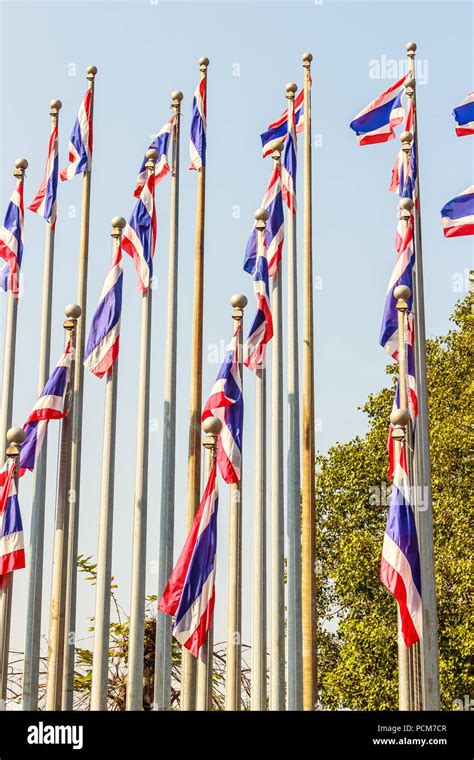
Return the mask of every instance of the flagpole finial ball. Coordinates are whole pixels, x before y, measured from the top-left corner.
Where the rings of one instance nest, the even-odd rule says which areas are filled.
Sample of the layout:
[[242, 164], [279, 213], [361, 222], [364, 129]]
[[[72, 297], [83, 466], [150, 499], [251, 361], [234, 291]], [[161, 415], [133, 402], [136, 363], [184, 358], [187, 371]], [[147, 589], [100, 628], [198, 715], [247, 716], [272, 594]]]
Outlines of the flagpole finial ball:
[[218, 418], [214, 417], [208, 417], [203, 421], [202, 427], [205, 433], [209, 435], [214, 435], [216, 436], [220, 434], [222, 427], [222, 423]]
[[295, 94], [297, 90], [297, 86], [296, 83], [292, 82], [290, 82], [286, 84], [286, 88], [285, 88], [287, 93], [291, 93]]
[[123, 217], [119, 216], [112, 217], [111, 224], [113, 228], [123, 229], [126, 225], [126, 221]]
[[413, 208], [414, 205], [412, 199], [408, 198], [402, 198], [399, 203], [399, 207], [403, 210], [405, 210], [411, 212]]
[[269, 216], [269, 212], [265, 209], [263, 208], [258, 208], [255, 212], [254, 216], [257, 221], [261, 221], [265, 222], [267, 221]]
[[302, 59], [303, 63], [311, 63], [313, 59], [313, 55], [309, 52], [305, 52], [304, 54], [303, 52]]
[[404, 285], [398, 285], [394, 290], [393, 295], [396, 300], [403, 299], [401, 300], [407, 301], [411, 298], [411, 290], [408, 286]]
[[158, 158], [158, 152], [156, 149], [152, 148], [146, 151], [146, 159], [156, 161]]
[[246, 296], [242, 294], [235, 294], [231, 297], [230, 302], [231, 306], [236, 309], [243, 309], [247, 306], [248, 300]]
[[88, 76], [95, 77], [96, 75], [98, 70], [96, 66], [95, 65], [91, 65], [87, 67], [87, 74]]
[[69, 319], [73, 319], [75, 320], [79, 319], [82, 313], [82, 310], [80, 306], [76, 304], [70, 304], [65, 307], [65, 314]]
[[395, 426], [406, 426], [410, 420], [410, 416], [407, 409], [401, 408], [393, 411], [390, 416], [390, 422]]
[[28, 161], [24, 158], [19, 158], [15, 160], [15, 167], [18, 169], [26, 169], [28, 166]]
[[284, 144], [282, 140], [277, 140], [277, 141], [273, 143], [273, 151], [275, 151], [281, 154], [283, 152], [284, 148]]
[[411, 132], [406, 131], [401, 133], [400, 138], [401, 143], [411, 143], [413, 140], [413, 136]]
[[60, 110], [62, 107], [62, 103], [59, 99], [55, 99], [50, 102], [50, 107], [51, 109]]
[[415, 42], [408, 42], [406, 45], [406, 49], [407, 53], [415, 53], [417, 49], [417, 46]]
[[172, 101], [177, 101], [181, 102], [183, 99], [183, 94], [181, 91], [177, 90], [176, 90], [171, 93], [171, 97]]
[[206, 57], [201, 57], [198, 62], [200, 67], [203, 68], [207, 68], [209, 65], [209, 59]]
[[23, 443], [26, 435], [24, 429], [20, 427], [11, 427], [7, 432], [7, 439], [9, 443], [14, 443], [19, 444]]

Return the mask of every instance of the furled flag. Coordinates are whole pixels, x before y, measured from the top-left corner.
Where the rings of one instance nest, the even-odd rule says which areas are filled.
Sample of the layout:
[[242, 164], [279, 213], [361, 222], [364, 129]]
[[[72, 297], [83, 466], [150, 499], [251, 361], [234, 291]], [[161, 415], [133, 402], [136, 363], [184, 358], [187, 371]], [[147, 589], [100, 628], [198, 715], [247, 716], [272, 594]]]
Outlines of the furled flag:
[[155, 178], [151, 173], [144, 185], [129, 222], [124, 228], [122, 238], [122, 248], [133, 258], [137, 273], [139, 290], [143, 292], [148, 289], [153, 272], [153, 259], [156, 237], [156, 213], [154, 196]]
[[296, 128], [294, 104], [290, 101], [288, 112], [289, 112], [289, 127], [282, 157], [281, 175], [282, 187], [282, 196], [291, 214], [296, 214], [296, 175], [297, 161], [296, 152], [297, 148], [296, 137]]
[[[158, 153], [158, 158], [155, 165], [155, 187], [170, 171], [167, 154], [170, 136], [174, 127], [175, 119], [174, 114], [165, 124], [150, 144], [148, 149], [156, 149]], [[137, 184], [134, 192], [134, 196], [139, 198], [146, 180], [147, 173], [146, 168], [147, 159], [145, 154], [137, 179]]]
[[51, 226], [54, 230], [56, 223], [56, 203], [58, 180], [58, 126], [57, 121], [54, 121], [51, 128], [51, 132], [48, 147], [48, 152], [44, 176], [39, 189], [35, 197], [28, 207], [28, 209], [44, 218]]
[[92, 90], [88, 89], [80, 106], [78, 115], [72, 131], [69, 143], [69, 156], [68, 154], [69, 165], [60, 171], [60, 177], [62, 181], [70, 180], [77, 174], [86, 172], [91, 168], [93, 141], [92, 120], [91, 116], [92, 94]]
[[26, 436], [21, 448], [20, 455], [19, 473], [21, 477], [28, 470], [32, 471], [36, 465], [49, 421], [60, 419], [68, 414], [67, 393], [72, 358], [70, 341], [68, 341], [65, 349], [56, 366], [50, 376], [29, 416], [24, 425]]
[[[391, 276], [389, 281], [380, 335], [380, 345], [385, 348], [392, 357], [396, 359], [398, 354], [398, 319], [396, 305], [396, 300], [393, 295], [395, 288], [399, 285], [405, 285], [413, 289], [412, 278], [412, 272], [414, 260], [413, 235], [413, 230], [412, 221], [410, 221], [400, 246], [397, 259]], [[409, 324], [412, 325], [412, 299], [411, 297], [408, 304]]]
[[25, 567], [25, 560], [23, 528], [14, 475], [15, 465], [13, 461], [6, 464], [6, 476], [0, 497], [0, 576], [4, 576], [9, 573]]
[[205, 641], [212, 622], [215, 599], [215, 582], [216, 560], [218, 492], [216, 463], [214, 461], [203, 496], [185, 544], [160, 600], [158, 609], [166, 614], [175, 615], [173, 634], [178, 641], [196, 657]]
[[206, 166], [206, 129], [207, 107], [207, 81], [205, 76], [201, 80], [195, 92], [193, 99], [190, 138], [190, 152], [191, 164], [189, 168], [193, 170], [197, 170]]
[[92, 319], [85, 351], [84, 366], [97, 376], [101, 378], [112, 369], [119, 352], [120, 324], [122, 306], [123, 268], [121, 246], [119, 245], [106, 278], [97, 308]]
[[453, 115], [457, 124], [456, 129], [456, 135], [459, 136], [474, 135], [474, 91], [471, 91], [460, 106], [456, 107], [453, 111]]
[[399, 606], [402, 634], [406, 646], [409, 647], [421, 639], [422, 631], [422, 614], [420, 560], [415, 520], [410, 501], [410, 491], [404, 447], [400, 446], [399, 458], [395, 465], [392, 491], [383, 545], [380, 575], [381, 581], [395, 597]]
[[[275, 143], [281, 139], [285, 143], [288, 132], [288, 109], [286, 109], [278, 119], [269, 125], [267, 131], [260, 135], [262, 144], [262, 156], [266, 157], [272, 153]], [[304, 128], [304, 90], [302, 89], [295, 98], [293, 102], [294, 106], [295, 126], [296, 132], [301, 132]]]
[[404, 131], [412, 133], [413, 136], [408, 163], [407, 172], [405, 169], [405, 158], [403, 149], [400, 149], [393, 167], [389, 191], [396, 192], [401, 197], [410, 197], [416, 204], [416, 199], [415, 195], [416, 187], [417, 170], [416, 163], [416, 138], [414, 126], [414, 101], [411, 100], [404, 127]]
[[405, 83], [410, 75], [406, 74], [399, 80], [392, 85], [360, 112], [350, 124], [350, 128], [356, 133], [360, 146], [365, 145], [386, 142], [395, 138], [394, 128], [402, 123], [404, 118], [404, 109], [402, 103]]
[[0, 256], [5, 262], [0, 268], [0, 287], [5, 291], [11, 291], [15, 297], [19, 298], [19, 277], [23, 251], [24, 206], [23, 195], [23, 180], [19, 178], [9, 203], [3, 225], [0, 229]]
[[[265, 242], [267, 251], [268, 269], [269, 276], [273, 276], [278, 269], [282, 254], [284, 239], [284, 218], [282, 198], [281, 171], [279, 166], [275, 165], [268, 185], [260, 206], [268, 211], [269, 217], [266, 223]], [[255, 224], [247, 242], [244, 260], [244, 270], [254, 276], [257, 256], [257, 232]]]
[[442, 208], [441, 212], [444, 235], [447, 238], [458, 236], [474, 235], [474, 185], [473, 185], [451, 200]]
[[257, 311], [243, 349], [244, 363], [250, 370], [259, 369], [263, 364], [266, 350], [266, 346], [273, 336], [273, 326], [269, 294], [269, 285], [267, 255], [264, 239], [258, 246], [254, 278], [254, 288], [257, 304]]
[[222, 423], [222, 428], [217, 441], [217, 461], [222, 476], [226, 483], [235, 483], [240, 480], [243, 418], [243, 406], [242, 383], [239, 364], [239, 338], [241, 327], [240, 322], [235, 331], [231, 342], [228, 347], [224, 360], [202, 414], [202, 421], [211, 416], [219, 418]]

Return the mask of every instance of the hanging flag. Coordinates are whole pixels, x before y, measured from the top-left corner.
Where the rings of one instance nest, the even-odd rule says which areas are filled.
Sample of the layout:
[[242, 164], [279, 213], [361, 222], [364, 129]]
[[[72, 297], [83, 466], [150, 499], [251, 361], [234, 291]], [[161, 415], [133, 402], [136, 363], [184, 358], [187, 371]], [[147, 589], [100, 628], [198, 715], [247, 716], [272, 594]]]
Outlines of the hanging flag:
[[460, 106], [459, 106], [452, 111], [457, 125], [455, 130], [457, 136], [461, 136], [474, 135], [474, 90], [467, 95], [467, 96]]
[[56, 221], [56, 203], [58, 180], [58, 125], [56, 120], [52, 125], [48, 148], [48, 152], [44, 176], [40, 187], [35, 197], [28, 207], [28, 209], [44, 218], [46, 222], [49, 222], [52, 228], [55, 229]]
[[394, 128], [402, 123], [404, 116], [404, 109], [402, 103], [402, 97], [404, 93], [404, 86], [410, 75], [406, 74], [399, 80], [392, 85], [360, 112], [350, 124], [350, 128], [356, 133], [359, 145], [365, 145], [386, 142], [395, 138]]
[[155, 177], [151, 173], [142, 189], [129, 222], [124, 228], [122, 238], [122, 249], [133, 258], [137, 273], [139, 290], [143, 292], [148, 289], [153, 272], [153, 258], [156, 239], [156, 213], [154, 197]]
[[24, 539], [22, 521], [14, 476], [15, 462], [7, 462], [7, 474], [0, 497], [0, 576], [4, 576], [9, 573], [25, 567]]
[[104, 284], [98, 305], [92, 319], [85, 351], [84, 366], [97, 376], [101, 378], [112, 369], [119, 352], [120, 325], [122, 305], [123, 269], [121, 245], [119, 245]]
[[196, 170], [206, 166], [206, 129], [207, 107], [207, 80], [205, 76], [201, 80], [195, 92], [193, 99], [190, 138], [190, 155], [191, 161], [190, 170]]
[[473, 185], [451, 200], [442, 208], [441, 212], [443, 228], [445, 238], [469, 235], [474, 235], [474, 185]]
[[422, 612], [420, 562], [418, 543], [415, 520], [410, 501], [410, 491], [404, 446], [400, 446], [400, 454], [395, 466], [392, 491], [383, 545], [380, 575], [381, 581], [395, 597], [399, 606], [402, 634], [406, 646], [409, 647], [421, 639], [422, 631]]
[[[413, 222], [412, 217], [400, 245], [398, 256], [388, 285], [380, 336], [380, 345], [385, 348], [392, 357], [396, 359], [398, 354], [398, 319], [395, 299], [393, 294], [395, 289], [398, 285], [407, 285], [413, 291], [412, 274], [414, 259], [413, 230]], [[413, 323], [412, 306], [412, 296], [408, 303], [408, 318], [410, 329]]]
[[209, 417], [216, 417], [222, 421], [222, 428], [217, 440], [217, 452], [216, 456], [221, 474], [226, 483], [235, 483], [240, 481], [243, 419], [243, 406], [242, 383], [239, 362], [239, 337], [242, 323], [239, 323], [229, 344], [225, 358], [202, 414], [202, 421]]
[[[158, 158], [155, 165], [155, 187], [170, 171], [167, 154], [170, 136], [174, 127], [175, 119], [175, 115], [173, 115], [156, 136], [150, 144], [148, 149], [156, 149], [158, 153]], [[137, 184], [134, 192], [134, 196], [139, 198], [145, 183], [147, 174], [146, 169], [146, 156], [145, 154], [137, 179]]]
[[391, 192], [396, 192], [401, 197], [410, 197], [416, 205], [416, 199], [415, 195], [416, 187], [417, 170], [416, 165], [416, 140], [414, 118], [414, 101], [411, 99], [403, 131], [412, 133], [413, 138], [411, 146], [407, 173], [405, 170], [405, 157], [402, 148], [398, 154], [392, 172], [391, 180], [389, 188]]
[[[268, 211], [269, 217], [266, 223], [265, 242], [267, 251], [268, 269], [269, 276], [273, 276], [278, 269], [282, 254], [284, 239], [284, 217], [282, 199], [281, 172], [279, 166], [275, 165], [268, 185], [260, 206]], [[257, 232], [255, 224], [247, 242], [244, 260], [244, 271], [255, 276], [255, 270], [257, 255]]]
[[257, 311], [244, 346], [243, 354], [244, 358], [244, 364], [251, 370], [259, 369], [263, 364], [266, 350], [266, 346], [273, 336], [273, 325], [270, 305], [269, 290], [268, 267], [265, 239], [258, 247], [254, 279], [254, 288], [257, 304]]
[[214, 461], [203, 496], [185, 544], [167, 584], [157, 609], [167, 614], [175, 616], [173, 634], [176, 639], [197, 658], [212, 623], [215, 600], [215, 587], [218, 493], [216, 461]]
[[19, 298], [19, 277], [23, 251], [24, 210], [23, 191], [23, 180], [19, 178], [9, 203], [3, 225], [0, 229], [0, 256], [5, 262], [0, 268], [0, 289], [12, 292], [15, 298]]
[[[288, 109], [286, 109], [278, 119], [269, 125], [267, 131], [260, 135], [262, 144], [262, 156], [266, 157], [272, 153], [276, 142], [281, 140], [285, 143], [288, 132]], [[297, 133], [304, 131], [304, 90], [302, 89], [294, 99], [294, 105], [295, 127]]]
[[68, 154], [69, 165], [60, 171], [60, 177], [63, 182], [71, 179], [76, 175], [90, 170], [92, 160], [93, 136], [91, 112], [92, 98], [92, 90], [88, 88], [79, 109], [78, 115], [72, 131], [69, 143], [69, 156]]
[[296, 152], [297, 148], [296, 137], [296, 129], [294, 103], [290, 99], [288, 111], [288, 115], [289, 127], [283, 153], [282, 160], [281, 176], [282, 184], [282, 197], [288, 208], [290, 213], [296, 214], [296, 175], [297, 161]]

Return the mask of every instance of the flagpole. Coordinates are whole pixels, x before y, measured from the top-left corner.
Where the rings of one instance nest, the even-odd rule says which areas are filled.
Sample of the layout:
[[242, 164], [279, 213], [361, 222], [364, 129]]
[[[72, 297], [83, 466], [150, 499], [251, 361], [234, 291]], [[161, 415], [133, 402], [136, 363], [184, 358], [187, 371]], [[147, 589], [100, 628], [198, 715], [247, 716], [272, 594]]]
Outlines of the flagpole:
[[[288, 690], [287, 705], [289, 711], [301, 711], [303, 702], [302, 689], [302, 650], [301, 609], [301, 548], [300, 429], [299, 358], [297, 274], [296, 216], [288, 210], [286, 220], [287, 256], [287, 322], [288, 326], [287, 361], [287, 419], [288, 423], [287, 442], [287, 485], [288, 579], [288, 613], [287, 632]], [[289, 102], [288, 119], [292, 115], [290, 107], [293, 103], [297, 87], [293, 82], [286, 85], [286, 96]]]
[[[73, 407], [69, 484], [69, 494], [68, 541], [66, 557], [66, 585], [65, 634], [67, 638], [64, 654], [62, 697], [62, 710], [72, 710], [75, 655], [78, 537], [82, 434], [83, 398], [83, 384], [84, 368], [82, 359], [84, 355], [87, 294], [91, 175], [91, 165], [83, 175], [82, 205], [77, 293], [77, 301], [82, 310], [82, 318], [77, 326], [76, 347], [79, 360], [75, 362], [74, 392], [75, 396]], [[91, 93], [90, 118], [92, 127], [93, 121], [95, 77], [98, 69], [94, 66], [88, 66], [86, 76]]]
[[[8, 669], [10, 642], [11, 611], [13, 587], [13, 578], [14, 572], [10, 572], [0, 578], [0, 651], [1, 655], [0, 668], [0, 710], [6, 710], [6, 705], [8, 686]], [[8, 430], [6, 436], [9, 443], [5, 453], [7, 458], [13, 460], [15, 469], [14, 478], [16, 489], [18, 494], [18, 464], [21, 446], [25, 438], [25, 432], [22, 428], [14, 427]]]
[[[212, 710], [212, 681], [213, 659], [213, 626], [211, 623], [206, 639], [201, 648], [197, 662], [197, 688], [196, 709], [199, 711], [208, 711]], [[215, 417], [209, 417], [204, 420], [202, 426], [205, 436], [203, 439], [203, 446], [206, 452], [206, 483], [209, 478], [212, 467], [216, 457], [217, 438], [221, 431], [222, 427], [221, 421]]]
[[[102, 458], [102, 473], [99, 520], [99, 529], [97, 561], [96, 598], [94, 625], [94, 643], [90, 709], [99, 711], [107, 710], [107, 696], [109, 649], [110, 607], [113, 525], [116, 428], [118, 371], [118, 356], [106, 377]], [[113, 217], [112, 222], [112, 261], [120, 249], [122, 233], [127, 221], [122, 217]]]
[[311, 110], [310, 103], [311, 81], [310, 67], [313, 57], [311, 53], [304, 53], [302, 57], [304, 72], [304, 172], [303, 267], [303, 381], [302, 408], [302, 571], [302, 651], [303, 673], [303, 710], [313, 710], [315, 706], [317, 674], [316, 669], [316, 624], [317, 618], [316, 601], [315, 552], [315, 445], [314, 392], [314, 341], [313, 318], [313, 272], [312, 249], [312, 168], [311, 145]]
[[[148, 484], [149, 416], [151, 332], [152, 290], [151, 283], [141, 296], [141, 334], [138, 400], [138, 414], [134, 508], [132, 560], [131, 601], [126, 709], [141, 711], [143, 707], [143, 666], [144, 644], [145, 589], [146, 579], [146, 543]], [[154, 173], [158, 153], [154, 148], [146, 151], [146, 163], [147, 177]]]
[[[205, 185], [206, 170], [204, 166], [197, 170], [197, 192], [194, 281], [193, 325], [191, 367], [191, 383], [187, 490], [188, 494], [186, 528], [190, 530], [200, 498], [201, 442], [202, 369], [203, 300], [204, 268]], [[182, 658], [182, 683], [181, 710], [195, 710], [196, 700], [196, 673], [195, 658], [183, 647]], [[203, 57], [199, 59], [201, 81], [207, 78], [208, 58]]]
[[413, 288], [415, 327], [415, 342], [414, 346], [418, 402], [418, 417], [415, 433], [416, 471], [420, 481], [416, 492], [423, 493], [423, 507], [418, 513], [423, 614], [423, 634], [421, 642], [423, 710], [440, 711], [438, 645], [437, 612], [434, 566], [433, 525], [427, 388], [425, 315], [424, 300], [421, 222], [421, 198], [419, 176], [418, 143], [419, 139], [417, 121], [415, 72], [415, 57], [417, 46], [413, 41], [406, 45], [409, 71], [413, 80], [406, 83], [407, 98], [413, 100], [414, 110], [415, 153], [417, 172], [416, 180], [417, 192], [417, 205], [414, 215], [415, 239], [415, 255], [413, 275]]
[[[38, 688], [41, 632], [41, 618], [43, 574], [44, 533], [47, 450], [47, 430], [43, 442], [33, 474], [33, 491], [31, 517], [27, 609], [25, 640], [23, 684], [23, 693], [22, 698], [23, 710], [38, 710]], [[42, 310], [40, 335], [39, 358], [38, 394], [40, 395], [48, 379], [50, 366], [51, 321], [55, 230], [50, 221], [45, 222], [45, 245], [43, 279]], [[51, 100], [50, 107], [51, 129], [58, 125], [61, 100]]]
[[[283, 369], [281, 271], [280, 266], [272, 277], [271, 305], [273, 321], [271, 392], [272, 431], [271, 442], [271, 606], [270, 671], [270, 710], [281, 711], [285, 709], [285, 618], [284, 577], [285, 573], [284, 558], [284, 489], [283, 466]], [[276, 166], [280, 167], [283, 145], [280, 141], [273, 150], [272, 157]]]
[[[178, 284], [179, 185], [180, 151], [180, 110], [183, 94], [179, 91], [174, 91], [171, 95], [175, 120], [172, 135], [169, 260], [168, 282], [167, 331], [164, 376], [164, 402], [161, 499], [159, 553], [158, 598], [161, 597], [173, 567], [175, 492], [176, 411], [176, 376]], [[172, 634], [172, 617], [158, 610], [157, 617], [155, 652], [154, 696], [155, 710], [170, 710], [171, 702]]]
[[[266, 369], [263, 363], [255, 372], [256, 385], [255, 396], [255, 457], [254, 490], [253, 545], [252, 654], [251, 687], [251, 711], [260, 711], [266, 709], [267, 695], [267, 625], [266, 558]], [[255, 213], [257, 236], [257, 252], [265, 236], [266, 222], [269, 215], [266, 209], [259, 208]]]
[[66, 579], [66, 564], [68, 517], [68, 481], [71, 441], [72, 418], [74, 402], [74, 386], [77, 324], [82, 309], [77, 305], [68, 305], [65, 310], [66, 320], [63, 325], [71, 343], [71, 365], [69, 377], [69, 386], [66, 397], [69, 408], [68, 415], [61, 420], [56, 493], [56, 506], [53, 551], [53, 570], [51, 592], [50, 622], [48, 644], [48, 657], [46, 699], [46, 710], [61, 710], [61, 693], [64, 647], [64, 626]]
[[[242, 582], [242, 465], [239, 481], [230, 485], [229, 542], [228, 577], [227, 636], [225, 711], [239, 711], [241, 706], [241, 639], [242, 631], [241, 608]], [[243, 386], [242, 342], [244, 310], [247, 305], [247, 298], [243, 295], [235, 294], [231, 299], [233, 327], [233, 334], [240, 327], [238, 339], [238, 362], [240, 378]]]

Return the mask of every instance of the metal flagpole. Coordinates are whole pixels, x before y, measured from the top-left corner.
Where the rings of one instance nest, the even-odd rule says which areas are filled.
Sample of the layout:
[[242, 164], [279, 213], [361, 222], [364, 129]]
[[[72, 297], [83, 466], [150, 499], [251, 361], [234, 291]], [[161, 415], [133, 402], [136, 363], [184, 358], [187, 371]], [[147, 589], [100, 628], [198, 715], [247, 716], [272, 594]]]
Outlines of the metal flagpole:
[[[152, 293], [151, 285], [142, 293], [141, 312], [141, 334], [138, 402], [138, 414], [134, 508], [130, 622], [126, 710], [143, 710], [143, 670], [146, 563], [146, 545], [148, 472], [149, 428], [150, 360], [151, 334]], [[154, 149], [149, 149], [146, 153], [146, 168], [148, 177], [155, 172], [155, 164], [159, 153]]]
[[[208, 711], [212, 710], [212, 682], [213, 660], [213, 626], [212, 623], [207, 636], [201, 648], [199, 656], [197, 660], [196, 697], [196, 709], [199, 711]], [[206, 451], [206, 482], [209, 477], [216, 455], [217, 438], [221, 431], [222, 425], [221, 421], [215, 417], [210, 417], [204, 420], [202, 427], [205, 434], [203, 441], [203, 446]]]
[[[75, 362], [74, 392], [75, 396], [73, 407], [69, 484], [68, 495], [68, 541], [66, 557], [66, 593], [65, 626], [66, 645], [64, 652], [62, 709], [72, 711], [75, 649], [78, 535], [82, 433], [83, 399], [83, 382], [84, 368], [82, 359], [85, 346], [85, 328], [87, 293], [91, 174], [91, 166], [83, 175], [83, 186], [77, 294], [77, 301], [82, 310], [82, 318], [77, 328], [76, 347], [79, 360]], [[92, 94], [90, 119], [93, 124], [95, 77], [98, 69], [94, 66], [88, 66], [86, 76]]]
[[[97, 562], [96, 599], [94, 625], [94, 639], [90, 710], [107, 710], [110, 609], [114, 496], [115, 458], [117, 403], [118, 368], [118, 356], [106, 378], [102, 459], [102, 471]], [[112, 261], [120, 247], [122, 233], [127, 221], [122, 217], [113, 217], [112, 222]]]
[[[267, 692], [267, 627], [266, 560], [266, 369], [263, 365], [255, 371], [256, 386], [255, 397], [255, 458], [253, 536], [252, 643], [251, 698], [251, 710], [256, 711], [266, 710]], [[260, 208], [255, 213], [257, 236], [257, 251], [265, 235], [266, 223], [268, 216], [267, 210]]]
[[310, 104], [311, 82], [310, 66], [313, 58], [312, 53], [304, 53], [302, 57], [304, 70], [304, 222], [303, 249], [303, 371], [302, 420], [302, 621], [303, 697], [303, 710], [313, 710], [316, 702], [316, 623], [317, 619], [316, 606], [315, 549], [315, 480], [314, 469], [315, 465], [314, 416], [314, 343], [313, 320], [313, 273], [312, 250], [312, 168], [311, 145], [311, 111]]
[[[0, 667], [0, 710], [6, 710], [6, 704], [8, 685], [8, 670], [10, 638], [11, 611], [13, 587], [13, 578], [14, 572], [10, 572], [0, 577], [0, 652], [1, 656]], [[25, 431], [21, 428], [15, 427], [8, 430], [6, 436], [9, 443], [5, 453], [7, 458], [13, 460], [15, 469], [14, 477], [17, 493], [18, 491], [18, 473], [17, 464], [18, 464], [21, 446], [25, 438]]]
[[[175, 119], [172, 134], [170, 221], [167, 332], [165, 356], [162, 469], [158, 589], [158, 598], [160, 598], [173, 569], [175, 486], [176, 412], [176, 367], [178, 282], [179, 185], [180, 104], [184, 95], [179, 91], [174, 91], [171, 95]], [[154, 695], [155, 709], [161, 711], [170, 709], [171, 701], [172, 633], [172, 618], [164, 613], [157, 611], [157, 618], [155, 652]]]
[[[286, 219], [287, 259], [287, 322], [288, 326], [287, 361], [287, 418], [288, 422], [287, 445], [287, 521], [288, 543], [288, 565], [287, 569], [288, 587], [287, 660], [288, 664], [287, 705], [288, 710], [297, 711], [301, 710], [303, 705], [302, 684], [302, 650], [301, 609], [301, 531], [300, 474], [300, 419], [298, 323], [297, 270], [296, 215], [288, 211]], [[290, 82], [286, 87], [286, 96], [288, 100], [288, 119], [293, 119], [294, 98], [297, 88], [296, 84]]]
[[[284, 577], [285, 573], [284, 558], [284, 494], [283, 461], [283, 344], [282, 321], [281, 269], [280, 266], [272, 278], [271, 305], [273, 320], [271, 393], [272, 434], [271, 440], [271, 603], [270, 674], [270, 710], [280, 711], [285, 709], [285, 601], [284, 594], [285, 586]], [[280, 168], [282, 145], [281, 141], [272, 152], [272, 157], [276, 165]]]
[[[46, 429], [41, 450], [33, 472], [33, 491], [31, 517], [28, 586], [22, 702], [24, 710], [36, 710], [38, 706], [38, 688], [41, 632], [41, 616], [43, 576], [44, 528], [47, 451], [47, 431]], [[48, 220], [46, 223], [41, 325], [39, 362], [38, 395], [40, 395], [48, 379], [50, 366], [51, 320], [55, 230]], [[62, 105], [60, 100], [53, 100], [50, 104], [51, 128], [57, 126]]]
[[415, 56], [417, 45], [410, 41], [407, 45], [408, 67], [413, 80], [406, 82], [406, 92], [408, 99], [412, 99], [414, 107], [414, 121], [416, 161], [417, 174], [416, 178], [417, 202], [414, 215], [415, 249], [415, 257], [413, 275], [413, 293], [415, 326], [414, 347], [418, 402], [418, 415], [415, 433], [415, 469], [418, 479], [416, 493], [423, 494], [421, 508], [418, 513], [423, 615], [423, 633], [421, 644], [423, 702], [423, 710], [440, 710], [437, 614], [434, 568], [433, 525], [427, 389], [425, 312], [424, 303], [421, 217], [420, 170], [418, 156], [418, 143], [419, 139], [417, 121], [415, 75]]
[[[188, 463], [187, 502], [187, 531], [191, 527], [200, 498], [201, 440], [202, 371], [203, 296], [204, 272], [204, 244], [206, 167], [202, 167], [197, 170], [197, 193], [195, 251], [194, 287], [193, 324], [191, 366], [191, 384]], [[181, 710], [195, 710], [196, 698], [196, 663], [192, 654], [183, 647], [182, 654], [182, 687]], [[201, 80], [206, 79], [209, 59], [205, 57], [199, 59]]]
[[48, 644], [48, 657], [46, 703], [46, 710], [61, 710], [61, 693], [64, 647], [64, 627], [66, 576], [66, 563], [68, 516], [68, 479], [71, 443], [72, 418], [74, 402], [74, 388], [77, 322], [81, 314], [81, 308], [76, 305], [70, 305], [65, 308], [66, 319], [64, 326], [71, 342], [71, 366], [66, 400], [69, 405], [69, 414], [61, 420], [56, 495], [56, 506], [53, 553], [53, 574], [52, 579], [50, 621]]
[[[229, 542], [228, 579], [227, 636], [225, 711], [239, 711], [241, 706], [241, 639], [242, 630], [241, 611], [242, 577], [242, 465], [241, 474], [239, 482], [230, 484]], [[238, 360], [241, 382], [243, 381], [242, 364], [242, 342], [244, 310], [247, 305], [247, 297], [237, 294], [231, 297], [233, 328], [234, 333], [240, 323], [240, 329], [238, 341]]]

